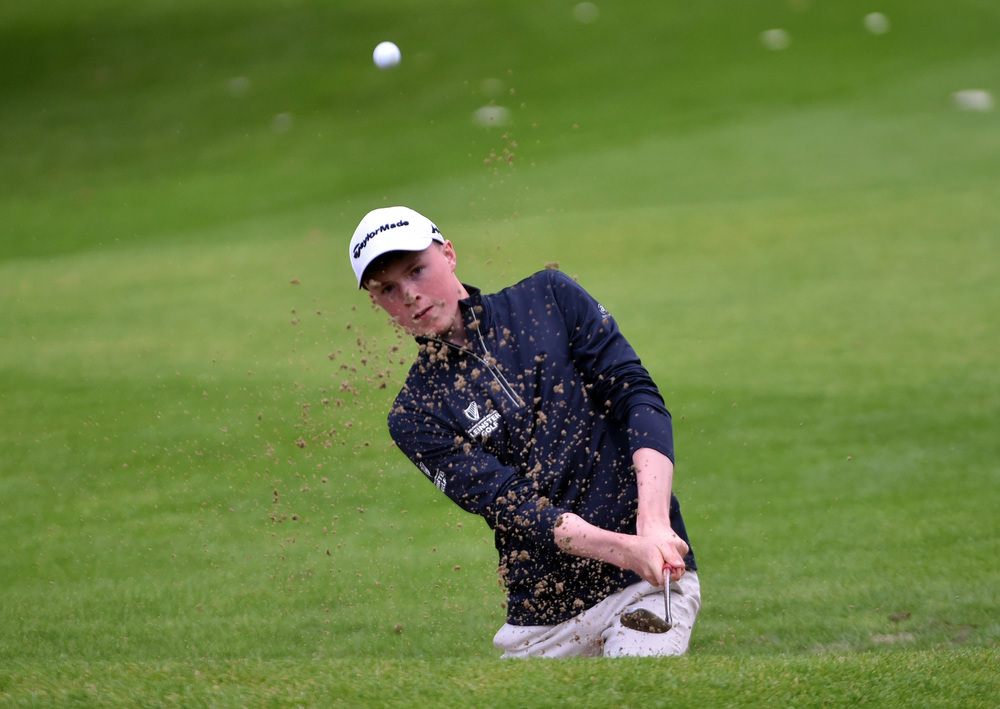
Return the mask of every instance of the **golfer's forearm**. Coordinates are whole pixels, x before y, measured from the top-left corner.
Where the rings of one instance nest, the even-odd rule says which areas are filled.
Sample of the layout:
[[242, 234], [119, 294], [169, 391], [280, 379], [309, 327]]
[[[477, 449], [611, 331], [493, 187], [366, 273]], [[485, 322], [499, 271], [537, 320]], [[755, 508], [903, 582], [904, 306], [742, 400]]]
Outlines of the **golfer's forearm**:
[[564, 513], [559, 518], [554, 530], [555, 542], [562, 551], [578, 556], [600, 560], [624, 568], [632, 568], [635, 536], [613, 532], [588, 523], [584, 519], [573, 513]]
[[673, 474], [673, 465], [669, 458], [653, 449], [645, 448], [636, 451], [633, 455], [633, 465], [635, 469], [638, 489], [638, 523], [640, 528], [645, 525], [669, 525], [669, 511]]

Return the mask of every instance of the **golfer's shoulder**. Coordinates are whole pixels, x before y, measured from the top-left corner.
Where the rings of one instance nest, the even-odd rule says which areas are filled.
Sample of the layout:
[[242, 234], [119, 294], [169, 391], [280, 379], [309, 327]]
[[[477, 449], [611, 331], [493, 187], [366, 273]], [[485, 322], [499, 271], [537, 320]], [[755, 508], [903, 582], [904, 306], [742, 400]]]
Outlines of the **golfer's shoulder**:
[[551, 294], [567, 287], [574, 289], [580, 289], [574, 279], [565, 273], [554, 268], [547, 268], [536, 272], [505, 288], [495, 295], [508, 299], [519, 299], [551, 296]]

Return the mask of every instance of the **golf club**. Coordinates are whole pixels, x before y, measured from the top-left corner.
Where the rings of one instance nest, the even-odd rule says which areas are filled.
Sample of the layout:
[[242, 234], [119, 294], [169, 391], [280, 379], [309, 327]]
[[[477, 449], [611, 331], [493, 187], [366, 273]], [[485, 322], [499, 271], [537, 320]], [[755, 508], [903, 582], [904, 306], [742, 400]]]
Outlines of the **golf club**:
[[670, 566], [664, 565], [664, 589], [665, 617], [661, 618], [647, 609], [642, 608], [622, 614], [621, 621], [623, 626], [638, 631], [652, 633], [663, 633], [669, 631], [673, 626], [670, 591]]

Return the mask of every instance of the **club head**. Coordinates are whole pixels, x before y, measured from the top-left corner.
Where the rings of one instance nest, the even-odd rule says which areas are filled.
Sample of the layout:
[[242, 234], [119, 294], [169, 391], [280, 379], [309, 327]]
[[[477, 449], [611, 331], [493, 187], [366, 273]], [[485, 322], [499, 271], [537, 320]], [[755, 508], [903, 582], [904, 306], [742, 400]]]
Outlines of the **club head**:
[[665, 618], [661, 618], [650, 611], [642, 608], [621, 614], [621, 622], [624, 627], [643, 632], [652, 633], [663, 633], [669, 631], [673, 626], [671, 603], [671, 596], [669, 572], [671, 567], [665, 566], [664, 591]]
[[672, 623], [645, 609], [640, 608], [636, 610], [621, 614], [621, 623], [625, 627], [642, 632], [653, 633], [663, 633], [669, 631], [672, 627]]

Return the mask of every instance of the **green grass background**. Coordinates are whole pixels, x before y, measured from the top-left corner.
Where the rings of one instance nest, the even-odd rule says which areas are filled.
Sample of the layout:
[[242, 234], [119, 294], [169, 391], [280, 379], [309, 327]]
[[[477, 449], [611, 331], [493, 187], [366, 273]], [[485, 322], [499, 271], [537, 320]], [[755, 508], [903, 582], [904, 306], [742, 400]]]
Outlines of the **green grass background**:
[[[997, 112], [958, 111], [952, 93], [973, 87], [1000, 94], [1000, 8], [984, 0], [947, 3], [802, 0], [644, 4], [601, 1], [596, 23], [576, 22], [572, 2], [408, 2], [67, 0], [0, 5], [0, 705], [405, 706], [421, 701], [446, 706], [997, 706], [999, 439], [1000, 124]], [[413, 350], [351, 285], [345, 245], [360, 216], [374, 205], [406, 203], [432, 216], [458, 248], [462, 279], [491, 291], [555, 261], [610, 308], [660, 384], [676, 421], [677, 482], [701, 568], [704, 605], [687, 658], [664, 660], [500, 663], [490, 641], [504, 614], [489, 530], [440, 496], [389, 444], [383, 418]], [[385, 73], [371, 65], [371, 49], [385, 38], [402, 47], [403, 64]], [[509, 126], [483, 128], [471, 116], [490, 102], [510, 109]], [[765, 50], [758, 35], [777, 26], [790, 33], [786, 50]], [[862, 24], [870, 11], [885, 12], [892, 29], [874, 36]]]

